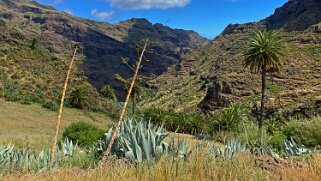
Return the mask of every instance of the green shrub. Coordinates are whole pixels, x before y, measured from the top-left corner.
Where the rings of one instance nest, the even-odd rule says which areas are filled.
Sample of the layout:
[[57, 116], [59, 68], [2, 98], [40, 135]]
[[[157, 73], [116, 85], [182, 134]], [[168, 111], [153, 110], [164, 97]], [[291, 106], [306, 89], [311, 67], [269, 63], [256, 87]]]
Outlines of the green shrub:
[[83, 169], [94, 168], [97, 164], [99, 160], [94, 157], [94, 155], [86, 152], [84, 151], [78, 150], [74, 153], [73, 157], [67, 157], [63, 159], [60, 163], [60, 166], [64, 168], [71, 168], [75, 167]]
[[267, 134], [272, 135], [273, 135], [277, 132], [279, 131], [282, 126], [280, 121], [276, 119], [272, 119], [274, 118], [267, 120], [265, 122], [265, 126]]
[[312, 147], [320, 146], [321, 144], [321, 119], [320, 117], [316, 117], [309, 120], [302, 121], [294, 120], [287, 122], [282, 131], [284, 135], [285, 135], [287, 139], [291, 139], [292, 138], [298, 143], [311, 148]]
[[103, 87], [100, 92], [102, 96], [104, 96], [106, 98], [113, 100], [117, 100], [117, 99], [114, 89], [113, 90], [112, 86], [108, 85], [107, 85], [103, 86]]
[[31, 42], [30, 43], [30, 48], [33, 50], [35, 50], [37, 47], [39, 43], [38, 39], [36, 38], [32, 38]]
[[241, 107], [240, 105], [235, 104], [231, 104], [231, 105], [220, 113], [219, 119], [217, 119], [214, 123], [213, 127], [215, 132], [226, 131], [238, 131], [239, 125], [241, 122], [244, 116], [244, 111]]
[[32, 101], [28, 99], [21, 99], [19, 102], [20, 104], [25, 105], [31, 105], [32, 103]]
[[211, 117], [207, 116], [202, 117], [200, 114], [196, 113], [191, 114], [181, 113], [177, 113], [173, 110], [169, 109], [165, 110], [158, 108], [149, 108], [140, 112], [140, 118], [141, 116], [144, 120], [151, 121], [153, 124], [158, 125], [164, 124], [165, 128], [170, 131], [176, 131], [180, 133], [196, 134], [199, 133], [206, 133], [210, 132], [211, 126]]
[[11, 81], [7, 81], [6, 83], [5, 81], [4, 90], [4, 97], [6, 101], [16, 102], [21, 100], [21, 88], [17, 85], [15, 84]]
[[2, 68], [0, 68], [0, 79], [3, 80], [7, 79], [8, 75], [4, 69]]
[[278, 133], [276, 134], [271, 137], [270, 138], [268, 142], [268, 143], [272, 148], [277, 150], [280, 151], [281, 151], [285, 140], [286, 140], [286, 136], [280, 133]]
[[42, 107], [53, 111], [57, 111], [58, 109], [58, 104], [56, 102], [50, 101], [45, 101], [42, 105]]
[[70, 95], [68, 101], [71, 107], [80, 109], [84, 109], [84, 108], [88, 107], [88, 105], [89, 93], [87, 89], [83, 87], [81, 87], [74, 90], [70, 93]]
[[90, 146], [97, 141], [102, 138], [105, 132], [105, 131], [92, 124], [91, 124], [87, 122], [82, 121], [74, 123], [73, 123], [65, 129], [62, 136], [63, 136], [63, 141], [66, 137], [74, 142], [76, 142], [80, 146]]

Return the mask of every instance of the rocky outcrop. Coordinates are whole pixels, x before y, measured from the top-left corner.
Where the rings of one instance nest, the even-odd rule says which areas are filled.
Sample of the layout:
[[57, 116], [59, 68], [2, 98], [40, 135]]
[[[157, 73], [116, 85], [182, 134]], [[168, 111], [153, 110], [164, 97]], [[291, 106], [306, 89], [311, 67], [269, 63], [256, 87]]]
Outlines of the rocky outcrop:
[[282, 28], [288, 31], [302, 31], [306, 29], [312, 25], [319, 23], [321, 19], [321, 15], [320, 11], [321, 7], [321, 1], [319, 0], [289, 0], [285, 5], [280, 8], [276, 9], [274, 14], [266, 19], [264, 22], [267, 27], [271, 29], [278, 29]]
[[206, 95], [203, 100], [199, 105], [199, 106], [203, 112], [207, 112], [225, 107], [230, 103], [236, 100], [237, 98], [233, 94], [231, 86], [228, 82], [214, 76], [215, 77], [210, 77], [205, 79], [206, 83], [203, 85], [207, 87], [207, 91]]
[[302, 168], [305, 166], [303, 162], [297, 162], [299, 161], [294, 162], [290, 162], [284, 159], [273, 157], [267, 155], [263, 155], [258, 157], [255, 159], [255, 165], [265, 170], [269, 170], [270, 171], [278, 169], [291, 168]]

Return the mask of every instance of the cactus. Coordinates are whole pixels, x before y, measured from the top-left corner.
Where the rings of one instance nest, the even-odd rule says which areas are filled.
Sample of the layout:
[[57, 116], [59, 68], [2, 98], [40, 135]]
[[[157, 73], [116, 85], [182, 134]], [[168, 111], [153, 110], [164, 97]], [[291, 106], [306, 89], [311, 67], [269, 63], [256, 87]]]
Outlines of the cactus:
[[[136, 122], [130, 118], [126, 118], [122, 123], [120, 127], [120, 130], [116, 137], [115, 142], [111, 150], [111, 153], [116, 156], [122, 158], [126, 158], [133, 161], [141, 162], [145, 160], [149, 161], [153, 159], [158, 159], [163, 155], [169, 153], [174, 150], [169, 144], [164, 141], [168, 136], [163, 126], [154, 126], [150, 123], [151, 122], [147, 123], [142, 120], [140, 122]], [[95, 146], [97, 151], [101, 154], [106, 150], [110, 140], [112, 132], [111, 128], [108, 133], [106, 133], [103, 139], [99, 141], [97, 145]], [[179, 154], [184, 155], [187, 149], [186, 143], [181, 142], [179, 147], [176, 149], [180, 149]]]
[[304, 147], [305, 146], [296, 143], [293, 139], [292, 137], [290, 140], [285, 140], [285, 143], [284, 141], [283, 147], [287, 155], [292, 156], [301, 156], [305, 154], [311, 154], [313, 151]]

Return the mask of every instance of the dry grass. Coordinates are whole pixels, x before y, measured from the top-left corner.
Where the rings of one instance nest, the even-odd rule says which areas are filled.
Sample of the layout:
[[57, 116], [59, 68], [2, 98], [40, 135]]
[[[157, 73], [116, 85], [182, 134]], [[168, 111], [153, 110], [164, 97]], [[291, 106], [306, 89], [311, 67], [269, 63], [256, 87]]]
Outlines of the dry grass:
[[280, 170], [269, 171], [263, 170], [255, 166], [253, 158], [247, 155], [240, 156], [237, 160], [231, 161], [224, 161], [211, 157], [205, 152], [198, 153], [193, 153], [188, 162], [178, 161], [173, 161], [167, 157], [155, 163], [133, 164], [120, 163], [119, 161], [108, 161], [103, 167], [98, 169], [82, 170], [77, 168], [60, 170], [34, 175], [9, 175], [2, 178], [3, 180], [32, 181], [48, 180], [52, 181], [69, 180], [85, 181], [90, 180], [95, 180], [99, 181], [108, 180], [112, 180], [145, 181], [164, 181], [173, 180], [178, 181], [215, 180], [223, 181], [228, 180], [242, 180], [246, 181], [269, 180], [289, 180], [316, 181], [321, 180], [321, 156], [317, 155], [312, 158], [308, 166], [300, 169], [289, 168]]
[[[212, 157], [205, 151], [196, 152], [194, 150], [187, 162], [179, 161], [164, 157], [160, 161], [151, 163], [133, 164], [124, 163], [116, 160], [108, 160], [104, 167], [93, 169], [83, 169], [75, 168], [63, 169], [31, 175], [26, 174], [20, 175], [7, 175], [0, 178], [0, 180], [35, 181], [47, 180], [51, 181], [70, 180], [84, 181], [91, 180], [114, 180], [145, 181], [162, 181], [173, 180], [178, 181], [215, 180], [223, 181], [226, 180], [243, 180], [247, 181], [266, 180], [321, 181], [321, 155], [316, 155], [309, 159], [303, 168], [293, 168], [277, 169], [273, 171], [269, 171], [263, 170], [255, 165], [254, 158], [248, 155], [239, 155], [236, 160], [229, 161], [225, 161]], [[53, 136], [55, 124], [56, 113], [40, 107], [39, 105], [21, 105], [17, 103], [11, 103], [0, 100], [0, 143], [6, 143], [11, 142], [23, 146], [28, 144], [32, 147], [37, 149], [49, 147]], [[75, 121], [82, 120], [89, 121], [95, 124], [105, 127], [111, 119], [102, 114], [94, 113], [86, 113], [78, 110], [66, 108], [64, 112], [62, 126], [63, 128]], [[188, 135], [177, 134], [175, 139], [182, 138], [186, 139], [192, 147], [199, 141]]]
[[295, 168], [281, 169], [277, 170], [277, 173], [282, 176], [280, 177], [284, 180], [288, 180], [295, 181], [299, 180], [310, 181], [320, 181], [321, 179], [321, 155], [319, 154], [314, 156], [313, 157], [312, 159], [308, 161], [307, 166], [303, 168]]
[[[30, 145], [28, 146], [37, 150], [44, 148], [49, 148], [52, 143], [54, 134], [54, 130], [56, 125], [56, 121], [57, 113], [49, 110], [45, 109], [38, 105], [22, 105], [18, 103], [6, 102], [0, 98], [0, 143], [11, 143], [17, 146], [23, 146]], [[75, 109], [66, 108], [63, 113], [62, 122], [62, 130], [67, 126], [73, 122], [80, 121], [87, 121], [107, 129], [107, 124], [111, 123], [112, 119], [103, 114], [98, 113], [86, 112]]]

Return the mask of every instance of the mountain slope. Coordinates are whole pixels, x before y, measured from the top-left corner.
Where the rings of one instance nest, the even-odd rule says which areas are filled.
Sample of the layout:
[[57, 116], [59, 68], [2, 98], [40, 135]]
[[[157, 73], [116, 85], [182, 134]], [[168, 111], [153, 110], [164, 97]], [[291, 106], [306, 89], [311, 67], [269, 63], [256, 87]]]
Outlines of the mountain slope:
[[51, 7], [41, 5], [35, 2], [22, 0], [0, 0], [0, 19], [5, 22], [7, 27], [13, 27], [26, 37], [38, 39], [41, 45], [48, 49], [58, 57], [61, 57], [66, 50], [69, 51], [72, 44], [78, 42], [83, 46], [85, 58], [84, 63], [82, 67], [90, 83], [99, 89], [106, 84], [112, 84], [120, 93], [124, 88], [114, 79], [114, 73], [120, 73], [125, 77], [129, 77], [132, 73], [129, 68], [121, 62], [121, 57], [129, 57], [132, 64], [136, 57], [134, 49], [133, 49], [140, 39], [147, 38], [152, 42], [149, 48], [157, 51], [153, 54], [147, 56], [152, 59], [151, 63], [145, 64], [142, 70], [143, 75], [159, 75], [166, 71], [169, 66], [177, 63], [182, 55], [205, 44], [207, 40], [196, 33], [192, 31], [177, 30], [158, 24], [154, 25], [144, 19], [133, 19], [121, 22], [115, 25], [106, 23], [97, 22], [75, 17], [65, 13], [57, 11]]
[[[216, 38], [211, 43], [200, 49], [186, 55], [178, 65], [170, 67], [169, 71], [154, 80], [150, 82], [157, 90], [150, 96], [145, 98], [141, 104], [143, 107], [156, 106], [167, 108], [173, 108], [178, 111], [195, 110], [199, 109], [204, 112], [210, 112], [228, 105], [231, 102], [242, 102], [247, 104], [251, 107], [256, 106], [251, 104], [260, 98], [260, 78], [259, 74], [253, 74], [243, 68], [242, 63], [242, 51], [246, 42], [260, 29], [269, 28], [280, 30], [281, 34], [287, 42], [288, 46], [288, 53], [287, 62], [280, 74], [272, 73], [268, 76], [268, 102], [270, 114], [280, 114], [275, 112], [280, 110], [282, 115], [289, 116], [298, 112], [304, 114], [320, 111], [321, 93], [321, 23], [320, 10], [320, 1], [306, 0], [291, 0], [282, 7], [276, 10], [275, 14], [266, 19], [259, 22], [253, 23], [230, 25]], [[302, 18], [305, 18], [305, 23], [300, 23]], [[305, 7], [305, 11], [296, 12]]]

